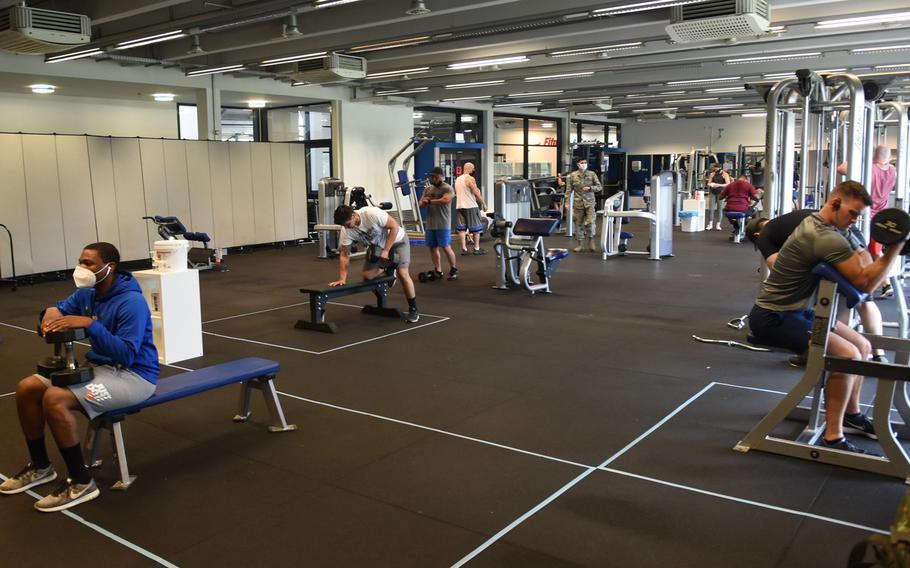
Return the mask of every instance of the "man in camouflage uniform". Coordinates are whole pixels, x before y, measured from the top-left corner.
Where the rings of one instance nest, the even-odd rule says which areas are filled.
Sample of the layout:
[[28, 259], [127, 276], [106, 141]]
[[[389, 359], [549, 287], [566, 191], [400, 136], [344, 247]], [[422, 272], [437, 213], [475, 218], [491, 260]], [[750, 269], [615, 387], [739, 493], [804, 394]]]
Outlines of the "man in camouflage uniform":
[[595, 191], [601, 191], [601, 183], [597, 174], [587, 170], [587, 160], [581, 157], [577, 162], [578, 169], [568, 176], [566, 184], [566, 197], [573, 194], [573, 221], [578, 244], [572, 251], [581, 252], [587, 239], [587, 251], [596, 252], [595, 237]]

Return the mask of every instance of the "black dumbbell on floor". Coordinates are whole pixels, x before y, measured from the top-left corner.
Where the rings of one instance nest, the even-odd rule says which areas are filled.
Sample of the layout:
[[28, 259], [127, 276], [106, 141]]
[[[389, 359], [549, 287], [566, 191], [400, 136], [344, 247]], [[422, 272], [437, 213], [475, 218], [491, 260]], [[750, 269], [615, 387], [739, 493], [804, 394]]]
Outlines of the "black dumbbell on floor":
[[50, 379], [54, 386], [61, 387], [88, 382], [93, 379], [93, 368], [79, 365], [75, 358], [74, 342], [86, 339], [86, 329], [79, 328], [60, 331], [44, 333], [45, 342], [54, 345], [55, 355], [44, 358], [38, 362], [38, 374]]

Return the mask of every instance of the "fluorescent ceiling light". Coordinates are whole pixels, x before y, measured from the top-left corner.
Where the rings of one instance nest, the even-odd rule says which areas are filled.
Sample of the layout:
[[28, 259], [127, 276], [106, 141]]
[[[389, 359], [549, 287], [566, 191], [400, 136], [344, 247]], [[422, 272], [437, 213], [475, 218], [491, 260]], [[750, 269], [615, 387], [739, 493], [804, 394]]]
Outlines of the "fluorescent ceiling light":
[[481, 60], [454, 63], [447, 66], [448, 69], [453, 70], [466, 69], [491, 66], [505, 64], [509, 64], [525, 62], [529, 61], [529, 57], [523, 56], [514, 56]]
[[411, 89], [403, 90], [398, 90], [376, 91], [374, 94], [378, 96], [381, 95], [397, 95], [417, 93], [425, 92], [429, 91], [429, 87], [419, 87]]
[[255, 99], [253, 100], [248, 100], [247, 103], [247, 107], [255, 109], [259, 108], [263, 108], [267, 105], [265, 100], [259, 100]]
[[669, 86], [708, 83], [717, 83], [734, 81], [742, 79], [740, 76], [732, 76], [730, 77], [713, 78], [703, 79], [696, 79], [686, 80], [670, 81], [665, 84]]
[[574, 114], [579, 115], [594, 115], [611, 114], [615, 114], [621, 112], [617, 110], [610, 110], [608, 111], [585, 112], [578, 112]]
[[501, 84], [505, 83], [505, 80], [492, 80], [488, 81], [483, 81], [464, 83], [445, 85], [445, 89], [452, 89], [471, 88], [483, 86], [487, 86]]
[[741, 108], [737, 109], [727, 109], [718, 111], [722, 114], [731, 114], [752, 113], [765, 112], [765, 108], [756, 108], [746, 109]]
[[396, 76], [411, 75], [425, 73], [429, 71], [430, 67], [417, 67], [415, 68], [403, 69], [391, 71], [387, 71], [368, 74], [366, 78], [369, 79], [380, 78], [384, 78]]
[[782, 25], [776, 25], [772, 26], [769, 26], [768, 31], [771, 32], [782, 32], [786, 30], [786, 26]]
[[884, 51], [901, 51], [905, 50], [910, 49], [910, 44], [902, 44], [900, 45], [896, 45], [877, 47], [861, 48], [851, 49], [850, 52], [854, 53], [883, 52]]
[[595, 97], [591, 97], [577, 98], [560, 99], [556, 102], [562, 103], [573, 102], [589, 102], [597, 99], [602, 97]]
[[618, 108], [623, 107], [629, 107], [646, 106], [650, 103], [644, 102], [633, 102], [631, 103], [625, 103], [614, 105]]
[[791, 72], [786, 72], [782, 73], [778, 73], [764, 74], [762, 77], [765, 79], [775, 80], [780, 79], [796, 78], [795, 73]]
[[662, 92], [658, 94], [662, 95], [666, 95], [668, 96], [675, 95], [681, 95], [686, 94], [686, 91], [671, 91], [667, 92]]
[[327, 51], [323, 51], [319, 52], [316, 52], [305, 54], [289, 56], [265, 60], [260, 63], [261, 66], [267, 66], [278, 65], [300, 61], [316, 59], [320, 58], [326, 55]]
[[239, 64], [229, 65], [211, 68], [198, 69], [190, 71], [185, 74], [188, 77], [205, 75], [237, 71], [243, 69], [245, 65]]
[[28, 86], [34, 94], [50, 94], [54, 93], [56, 88], [54, 85], [46, 84], [33, 84]]
[[92, 48], [58, 55], [46, 56], [45, 61], [47, 63], [54, 63], [67, 61], [100, 55], [104, 52], [98, 48]]
[[900, 13], [880, 14], [819, 21], [815, 26], [816, 29], [826, 29], [855, 26], [883, 24], [889, 24], [895, 22], [901, 22], [910, 20], [910, 12], [898, 12]]
[[563, 111], [567, 110], [567, 107], [556, 107], [552, 108], [541, 108], [537, 110], [540, 112], [552, 112]]
[[755, 113], [745, 113], [739, 116], [741, 116], [745, 118], [763, 118], [767, 116], [767, 112], [757, 112]]
[[719, 97], [708, 97], [704, 98], [683, 99], [673, 100], [666, 100], [665, 102], [669, 104], [684, 104], [697, 102], [701, 102], [714, 101], [719, 100]]
[[541, 76], [528, 77], [524, 78], [524, 81], [538, 81], [555, 79], [568, 78], [584, 77], [593, 75], [594, 73], [592, 70], [587, 72], [567, 73], [551, 75]]
[[541, 125], [542, 128], [552, 128], [555, 126], [554, 123], [550, 122], [545, 122], [541, 123]]
[[804, 52], [800, 53], [796, 53], [738, 58], [724, 60], [724, 63], [730, 65], [751, 63], [760, 62], [816, 58], [821, 56], [822, 52]]
[[560, 57], [584, 55], [632, 49], [643, 46], [643, 42], [628, 42], [624, 43], [592, 47], [554, 51], [547, 54], [551, 57]]
[[325, 8], [340, 5], [351, 3], [359, 1], [360, 0], [317, 0], [313, 8]]
[[482, 96], [475, 96], [461, 97], [441, 99], [445, 102], [466, 101], [477, 100], [488, 99], [492, 98], [492, 95], [486, 95]]
[[510, 98], [519, 98], [537, 96], [542, 96], [549, 95], [560, 94], [564, 92], [563, 90], [554, 90], [552, 91], [543, 91], [533, 92], [517, 93], [506, 95]]
[[347, 51], [355, 53], [382, 50], [417, 45], [429, 41], [432, 37], [427, 35], [397, 40], [393, 40], [371, 44], [352, 47]]
[[497, 107], [518, 107], [535, 106], [539, 106], [543, 103], [540, 100], [535, 102], [508, 103], [500, 104], [495, 104], [492, 106]]
[[879, 65], [873, 67], [877, 70], [882, 69], [891, 69], [910, 68], [910, 63], [905, 64], [899, 64]]
[[176, 95], [172, 93], [155, 93], [151, 95], [156, 102], [172, 102], [175, 98]]
[[633, 113], [639, 113], [660, 112], [666, 112], [678, 110], [678, 107], [663, 107], [661, 108], [637, 109], [632, 110]]
[[475, 117], [471, 115], [463, 115], [461, 118], [461, 122], [464, 123], [471, 123], [475, 122]]
[[412, 118], [417, 119], [423, 118], [424, 117], [424, 113], [420, 112], [415, 112], [412, 114]]
[[295, 81], [297, 82], [292, 82], [291, 85], [293, 87], [305, 85], [310, 83], [303, 81]]
[[696, 110], [712, 110], [728, 108], [732, 108], [741, 107], [745, 106], [744, 103], [737, 103], [733, 104], [728, 104], [708, 105], [698, 106], [692, 107]]
[[745, 86], [738, 86], [736, 87], [712, 88], [703, 90], [706, 93], [719, 93], [734, 92], [738, 92], [745, 91]]
[[598, 16], [605, 16], [651, 10], [702, 2], [706, 0], [650, 0], [618, 6], [613, 6], [595, 10], [591, 13]]
[[126, 49], [177, 39], [188, 35], [181, 30], [172, 31], [163, 33], [118, 43], [115, 45], [114, 49], [119, 50]]

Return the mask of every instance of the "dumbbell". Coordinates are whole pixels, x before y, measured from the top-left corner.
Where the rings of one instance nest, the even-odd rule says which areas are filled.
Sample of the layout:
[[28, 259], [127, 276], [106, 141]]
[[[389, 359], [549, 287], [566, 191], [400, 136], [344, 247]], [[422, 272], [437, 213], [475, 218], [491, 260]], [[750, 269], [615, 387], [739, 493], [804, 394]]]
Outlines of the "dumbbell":
[[887, 246], [907, 241], [910, 234], [910, 214], [901, 209], [895, 208], [888, 208], [879, 212], [872, 218], [870, 228], [870, 235], [874, 240], [883, 245]]
[[438, 279], [442, 279], [442, 274], [432, 270], [431, 271], [421, 272], [417, 275], [420, 282], [434, 281]]
[[86, 331], [82, 328], [77, 328], [62, 331], [46, 332], [44, 336], [47, 343], [54, 345], [55, 355], [38, 361], [38, 374], [50, 379], [54, 386], [61, 387], [89, 382], [93, 379], [93, 368], [79, 365], [75, 358], [74, 347], [74, 342], [86, 339]]
[[394, 252], [390, 251], [390, 258], [388, 259], [383, 258], [378, 255], [376, 246], [371, 245], [366, 252], [367, 261], [372, 264], [376, 264], [378, 268], [382, 269], [389, 275], [394, 272], [398, 265], [397, 259]]

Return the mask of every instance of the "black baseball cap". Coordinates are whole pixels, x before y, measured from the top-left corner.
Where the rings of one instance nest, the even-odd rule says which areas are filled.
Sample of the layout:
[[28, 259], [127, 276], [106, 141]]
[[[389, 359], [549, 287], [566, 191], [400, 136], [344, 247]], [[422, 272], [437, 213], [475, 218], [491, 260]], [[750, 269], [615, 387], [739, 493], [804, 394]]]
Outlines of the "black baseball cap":
[[432, 168], [429, 173], [429, 175], [432, 175], [445, 176], [445, 172], [444, 171], [441, 167], [437, 166], [437, 167]]

